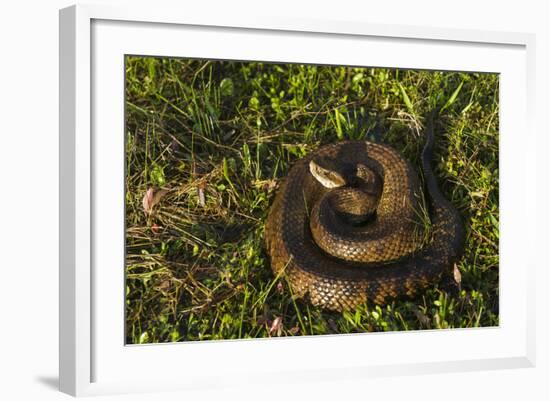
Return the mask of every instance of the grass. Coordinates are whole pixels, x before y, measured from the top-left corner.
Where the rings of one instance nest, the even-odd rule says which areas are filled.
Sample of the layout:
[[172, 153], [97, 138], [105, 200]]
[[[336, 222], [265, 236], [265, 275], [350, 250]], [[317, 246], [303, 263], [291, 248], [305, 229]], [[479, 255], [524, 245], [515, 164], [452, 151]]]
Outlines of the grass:
[[[126, 58], [126, 342], [139, 343], [426, 329], [491, 326], [498, 325], [499, 210], [498, 205], [498, 75], [490, 74], [422, 71], [176, 59], [131, 56]], [[424, 116], [434, 108], [442, 108], [437, 132], [434, 166], [442, 190], [460, 211], [467, 227], [466, 251], [458, 266], [461, 276], [460, 291], [450, 291], [438, 285], [414, 299], [398, 299], [383, 307], [366, 304], [352, 312], [336, 313], [321, 310], [294, 296], [284, 276], [274, 276], [263, 248], [264, 223], [277, 186], [293, 162], [326, 143], [348, 139], [367, 139], [387, 143], [395, 147], [418, 168], [423, 139]]]

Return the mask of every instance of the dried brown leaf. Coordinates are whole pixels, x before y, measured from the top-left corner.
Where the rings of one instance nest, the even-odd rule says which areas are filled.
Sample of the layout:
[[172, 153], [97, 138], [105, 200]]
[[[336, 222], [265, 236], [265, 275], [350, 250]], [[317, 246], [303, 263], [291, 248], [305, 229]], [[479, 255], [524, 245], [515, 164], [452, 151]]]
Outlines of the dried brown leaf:
[[283, 326], [282, 321], [282, 317], [276, 317], [273, 321], [270, 327], [269, 332], [270, 335], [274, 333], [276, 333], [277, 337], [281, 335]]
[[143, 208], [146, 214], [150, 214], [154, 206], [159, 203], [163, 196], [170, 191], [167, 189], [160, 189], [155, 192], [154, 188], [149, 188], [143, 198]]
[[161, 198], [165, 196], [169, 191], [168, 189], [161, 189], [155, 193], [152, 206], [153, 206], [160, 202]]
[[203, 207], [206, 205], [204, 188], [202, 185], [198, 187], [198, 194], [199, 204], [202, 208]]
[[143, 208], [146, 213], [150, 213], [152, 209], [152, 203], [154, 195], [154, 191], [153, 188], [149, 188], [143, 198], [142, 205], [143, 203]]
[[157, 287], [158, 290], [162, 291], [166, 291], [171, 288], [171, 284], [170, 280], [163, 280]]
[[291, 335], [296, 335], [300, 330], [298, 326], [295, 326], [293, 327], [289, 330], [289, 332]]
[[459, 269], [458, 268], [457, 264], [454, 264], [453, 271], [453, 277], [457, 285], [460, 285], [461, 281], [461, 274]]

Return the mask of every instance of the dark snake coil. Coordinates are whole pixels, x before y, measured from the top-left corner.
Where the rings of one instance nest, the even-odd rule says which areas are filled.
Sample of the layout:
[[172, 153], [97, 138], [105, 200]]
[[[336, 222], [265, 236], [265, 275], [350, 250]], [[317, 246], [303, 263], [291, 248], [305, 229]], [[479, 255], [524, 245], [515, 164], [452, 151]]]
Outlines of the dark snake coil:
[[[421, 220], [422, 188], [413, 167], [394, 149], [386, 145], [364, 141], [345, 141], [325, 146], [301, 159], [293, 165], [277, 193], [269, 213], [265, 228], [265, 239], [272, 269], [277, 276], [285, 274], [295, 296], [308, 298], [313, 304], [327, 309], [339, 311], [353, 309], [368, 300], [377, 304], [384, 304], [390, 299], [400, 296], [412, 296], [438, 282], [444, 274], [450, 273], [464, 246], [464, 228], [458, 213], [453, 206], [441, 193], [431, 167], [433, 147], [433, 128], [429, 121], [422, 157], [422, 167], [428, 198], [431, 226], [427, 241]], [[322, 174], [329, 176], [324, 183]]]

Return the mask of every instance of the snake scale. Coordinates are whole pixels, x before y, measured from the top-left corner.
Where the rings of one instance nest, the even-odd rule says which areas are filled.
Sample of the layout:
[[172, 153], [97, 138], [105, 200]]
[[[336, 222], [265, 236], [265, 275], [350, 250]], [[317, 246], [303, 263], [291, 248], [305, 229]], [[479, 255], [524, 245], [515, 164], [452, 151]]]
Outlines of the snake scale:
[[312, 304], [335, 311], [350, 310], [367, 301], [381, 305], [398, 296], [412, 296], [436, 283], [446, 274], [450, 273], [464, 246], [465, 232], [459, 213], [441, 192], [431, 167], [434, 140], [433, 123], [429, 122], [421, 159], [429, 211], [430, 228], [427, 236], [419, 222], [419, 212], [423, 193], [419, 178], [409, 162], [394, 149], [386, 145], [367, 141], [344, 141], [324, 146], [297, 161], [291, 168], [278, 190], [268, 215], [265, 228], [266, 249], [270, 257], [272, 269], [276, 275], [285, 275], [295, 297], [308, 297]]

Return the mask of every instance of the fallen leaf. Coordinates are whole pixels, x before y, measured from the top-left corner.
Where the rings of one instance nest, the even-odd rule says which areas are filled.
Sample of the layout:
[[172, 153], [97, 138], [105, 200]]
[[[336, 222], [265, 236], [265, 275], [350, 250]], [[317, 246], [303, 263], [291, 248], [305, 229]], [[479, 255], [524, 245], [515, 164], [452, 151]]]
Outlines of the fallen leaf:
[[171, 285], [170, 280], [163, 280], [157, 287], [157, 289], [161, 291], [165, 291], [169, 289]]
[[152, 208], [152, 203], [154, 195], [154, 191], [153, 188], [149, 188], [143, 198], [143, 208], [146, 213], [150, 213], [150, 212]]
[[283, 325], [282, 322], [282, 317], [276, 317], [273, 321], [269, 330], [269, 333], [270, 335], [276, 332], [276, 335], [279, 336], [281, 335]]
[[202, 207], [204, 207], [206, 203], [205, 204], [205, 199], [204, 186], [202, 185], [201, 184], [198, 188], [198, 193], [199, 205]]
[[459, 269], [458, 268], [457, 264], [454, 264], [453, 271], [453, 277], [457, 285], [460, 286], [461, 280], [461, 274]]
[[295, 327], [292, 327], [289, 331], [290, 334], [294, 335], [298, 333], [299, 331], [299, 327], [297, 326], [293, 326]]
[[169, 191], [168, 189], [161, 189], [155, 193], [153, 200], [152, 206], [153, 206], [160, 202], [161, 198], [165, 196]]
[[161, 199], [165, 194], [170, 191], [167, 189], [161, 189], [155, 192], [153, 188], [149, 188], [144, 196], [142, 203], [143, 203], [143, 208], [146, 214], [150, 214], [154, 206], [159, 203]]

